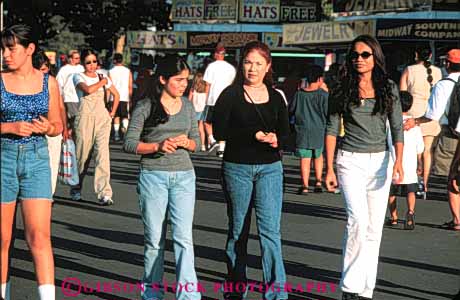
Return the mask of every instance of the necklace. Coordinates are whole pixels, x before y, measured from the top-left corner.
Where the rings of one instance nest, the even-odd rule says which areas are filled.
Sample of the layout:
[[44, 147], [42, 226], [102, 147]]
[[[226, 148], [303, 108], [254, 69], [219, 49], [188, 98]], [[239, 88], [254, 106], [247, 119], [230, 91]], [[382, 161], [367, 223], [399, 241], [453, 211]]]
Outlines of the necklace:
[[168, 105], [167, 106], [164, 102], [163, 106], [166, 111], [168, 115], [171, 115], [175, 108], [178, 103], [179, 103], [180, 99], [181, 98], [174, 98], [174, 100], [170, 101], [173, 103]]
[[244, 85], [247, 87], [253, 89], [260, 89], [266, 86], [262, 83], [262, 84], [258, 86]]

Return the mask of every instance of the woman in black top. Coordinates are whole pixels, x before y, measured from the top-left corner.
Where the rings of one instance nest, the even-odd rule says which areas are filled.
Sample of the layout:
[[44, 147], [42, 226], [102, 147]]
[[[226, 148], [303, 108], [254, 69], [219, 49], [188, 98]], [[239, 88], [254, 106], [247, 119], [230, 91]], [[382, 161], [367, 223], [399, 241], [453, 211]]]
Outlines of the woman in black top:
[[[229, 223], [228, 239], [226, 247], [228, 274], [226, 289], [224, 288], [224, 299], [243, 299], [246, 290], [243, 286], [247, 281], [246, 273], [247, 245], [250, 224], [251, 208], [255, 206], [258, 229], [262, 251], [262, 261], [264, 281], [269, 287], [264, 289], [265, 299], [288, 299], [285, 289], [286, 277], [282, 258], [280, 232], [280, 225], [282, 202], [282, 190], [283, 172], [279, 149], [279, 140], [287, 136], [289, 129], [287, 108], [281, 95], [272, 88], [271, 54], [267, 46], [261, 42], [255, 41], [247, 44], [243, 49], [239, 67], [234, 83], [224, 90], [216, 102], [213, 119], [213, 126], [216, 140], [226, 140], [226, 150], [224, 154], [222, 167], [223, 187], [228, 209]], [[233, 292], [227, 287], [234, 286]]]
[[[334, 191], [337, 185], [337, 181], [333, 168], [333, 163], [336, 141], [340, 126], [340, 117], [343, 117], [345, 133], [337, 155], [337, 166], [338, 180], [342, 189], [348, 218], [345, 236], [343, 266], [341, 284], [344, 299], [371, 299], [375, 287], [379, 250], [391, 179], [397, 183], [403, 180], [402, 160], [403, 144], [402, 112], [397, 85], [389, 79], [385, 69], [385, 59], [379, 43], [372, 36], [365, 35], [357, 37], [352, 43], [342, 74], [337, 86], [330, 93], [329, 110], [326, 139], [326, 150], [327, 164], [326, 185], [329, 191]], [[393, 168], [388, 168], [390, 160], [388, 151], [386, 125], [388, 119], [396, 155]]]

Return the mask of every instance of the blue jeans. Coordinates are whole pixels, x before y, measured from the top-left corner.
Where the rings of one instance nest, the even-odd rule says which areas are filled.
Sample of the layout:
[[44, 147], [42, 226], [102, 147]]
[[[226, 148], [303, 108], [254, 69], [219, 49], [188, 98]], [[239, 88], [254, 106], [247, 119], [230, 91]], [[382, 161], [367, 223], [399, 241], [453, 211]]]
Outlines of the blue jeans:
[[224, 162], [222, 166], [224, 195], [227, 201], [227, 210], [229, 221], [228, 238], [226, 248], [228, 275], [227, 283], [247, 283], [246, 271], [247, 261], [247, 243], [249, 235], [251, 212], [253, 206], [255, 209], [257, 226], [260, 239], [262, 256], [263, 278], [265, 284], [282, 287], [280, 291], [276, 289], [267, 289], [264, 293], [264, 298], [270, 300], [288, 299], [288, 295], [284, 288], [286, 281], [286, 276], [282, 256], [280, 227], [283, 193], [283, 172], [282, 165], [280, 161], [269, 164], [252, 165]]
[[47, 140], [45, 138], [35, 143], [17, 144], [2, 142], [0, 150], [1, 156], [1, 203], [10, 203], [14, 202], [18, 199], [22, 200], [39, 199], [46, 199], [53, 202], [51, 187], [51, 171], [49, 161], [50, 157], [48, 151]]
[[140, 175], [137, 189], [139, 196], [139, 201], [144, 227], [144, 238], [145, 242], [144, 255], [144, 271], [143, 280], [145, 289], [142, 295], [142, 300], [164, 299], [163, 275], [164, 271], [164, 254], [167, 218], [169, 213], [172, 229], [172, 235], [176, 266], [176, 282], [184, 286], [188, 283], [189, 289], [176, 289], [176, 299], [180, 300], [191, 299], [202, 299], [198, 289], [198, 282], [194, 265], [194, 254], [192, 232], [195, 198], [195, 175], [194, 170], [174, 172], [162, 171], [153, 171], [142, 169]]

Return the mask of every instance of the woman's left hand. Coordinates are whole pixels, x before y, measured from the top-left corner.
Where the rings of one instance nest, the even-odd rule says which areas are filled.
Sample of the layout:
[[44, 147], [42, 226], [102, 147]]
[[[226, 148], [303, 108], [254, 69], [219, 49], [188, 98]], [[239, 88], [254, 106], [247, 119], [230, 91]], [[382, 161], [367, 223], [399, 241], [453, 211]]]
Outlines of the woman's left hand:
[[33, 132], [39, 134], [46, 134], [49, 130], [51, 128], [51, 124], [49, 123], [48, 119], [42, 116], [39, 116], [39, 121], [38, 119], [34, 119], [33, 118], [32, 123], [34, 127]]
[[395, 162], [393, 169], [392, 177], [393, 183], [397, 184], [401, 184], [403, 182], [404, 178], [404, 174], [402, 166], [402, 163], [397, 161], [398, 162]]

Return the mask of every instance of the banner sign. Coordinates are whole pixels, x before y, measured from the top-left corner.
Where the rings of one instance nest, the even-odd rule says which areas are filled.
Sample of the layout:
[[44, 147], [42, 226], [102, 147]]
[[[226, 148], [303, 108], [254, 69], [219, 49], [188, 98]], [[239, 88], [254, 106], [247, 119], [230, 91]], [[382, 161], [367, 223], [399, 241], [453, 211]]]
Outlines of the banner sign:
[[239, 5], [239, 21], [243, 22], [258, 23], [276, 23], [280, 21], [280, 0], [240, 0]]
[[460, 41], [460, 20], [425, 20], [387, 19], [389, 20], [382, 19], [377, 21], [377, 26], [376, 35], [377, 39], [406, 40], [428, 40], [451, 41]]
[[281, 0], [281, 6], [280, 19], [281, 23], [291, 23], [308, 22], [312, 22], [319, 21], [318, 16], [318, 8], [319, 2], [298, 1], [286, 0]]
[[171, 13], [171, 17], [172, 21], [190, 21], [203, 20], [204, 14], [204, 0], [174, 0], [172, 4]]
[[227, 21], [232, 20], [237, 21], [237, 0], [206, 0], [204, 6], [204, 20], [210, 20]]
[[453, 11], [460, 11], [460, 0], [432, 0], [432, 10], [436, 10]]
[[210, 49], [214, 49], [220, 41], [227, 48], [240, 48], [250, 41], [259, 40], [262, 38], [261, 33], [241, 32], [234, 32], [212, 33], [192, 32], [187, 33], [188, 39], [188, 48]]
[[127, 44], [132, 48], [138, 48], [161, 49], [187, 49], [187, 40], [185, 32], [162, 32], [140, 31], [127, 31]]
[[429, 8], [432, 0], [333, 0], [333, 12], [343, 12], [364, 11], [368, 12], [379, 11], [392, 11], [404, 9], [416, 9], [424, 7]]
[[289, 24], [283, 25], [283, 39], [285, 45], [317, 44], [330, 43], [349, 42], [359, 35], [364, 34], [375, 35], [375, 20], [358, 20], [356, 21], [330, 22], [302, 23], [303, 24]]

